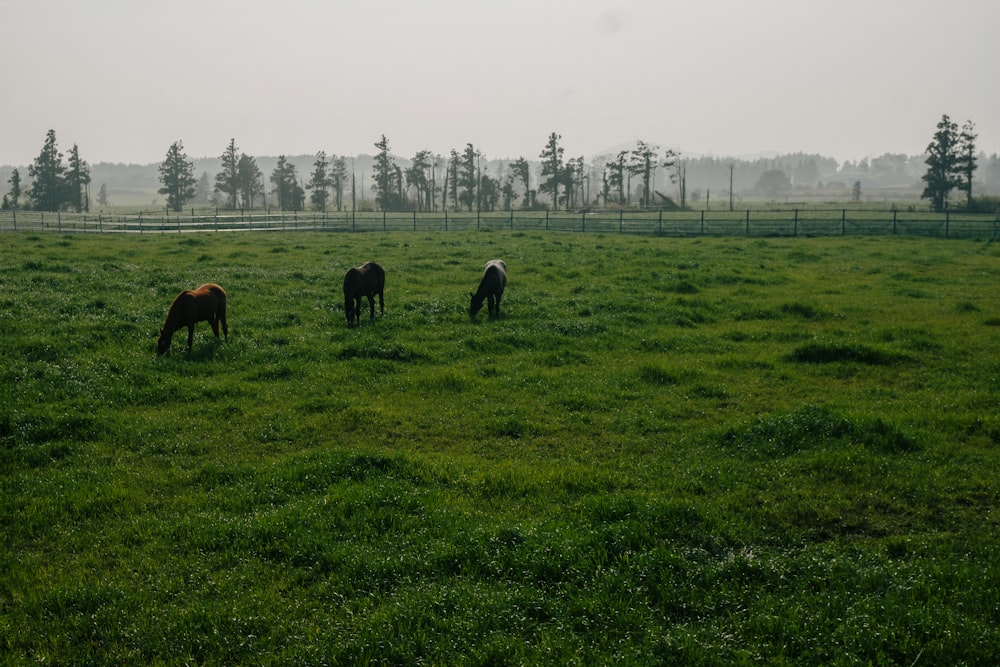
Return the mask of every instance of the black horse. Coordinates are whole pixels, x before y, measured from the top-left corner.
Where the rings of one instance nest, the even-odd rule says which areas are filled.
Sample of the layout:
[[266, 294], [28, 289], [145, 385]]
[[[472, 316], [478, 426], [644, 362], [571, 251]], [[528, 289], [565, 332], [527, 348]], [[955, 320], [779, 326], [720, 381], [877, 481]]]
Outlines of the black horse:
[[507, 268], [505, 262], [500, 259], [494, 259], [487, 262], [478, 290], [475, 294], [470, 293], [471, 299], [469, 314], [472, 319], [481, 310], [484, 300], [488, 300], [488, 312], [490, 317], [499, 317], [501, 298], [507, 282]]
[[380, 265], [374, 262], [367, 262], [361, 266], [350, 268], [345, 276], [343, 287], [345, 302], [345, 311], [348, 327], [359, 323], [362, 297], [367, 296], [370, 307], [370, 319], [375, 320], [375, 305], [374, 300], [376, 293], [379, 299], [380, 313], [384, 316], [384, 299], [385, 271]]

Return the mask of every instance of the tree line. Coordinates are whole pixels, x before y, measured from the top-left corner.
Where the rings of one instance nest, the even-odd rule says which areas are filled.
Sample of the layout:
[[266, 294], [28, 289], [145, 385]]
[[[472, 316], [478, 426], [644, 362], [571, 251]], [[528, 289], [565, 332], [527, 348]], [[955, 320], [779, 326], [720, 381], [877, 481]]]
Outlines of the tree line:
[[[381, 210], [500, 210], [548, 208], [576, 209], [592, 206], [687, 207], [689, 197], [687, 186], [689, 164], [700, 179], [703, 169], [722, 172], [725, 164], [713, 158], [686, 159], [678, 153], [639, 140], [632, 148], [596, 157], [587, 165], [582, 156], [567, 159], [559, 133], [551, 132], [534, 163], [523, 157], [501, 162], [495, 174], [482, 166], [485, 156], [471, 143], [444, 156], [422, 149], [400, 167], [384, 134], [375, 143], [370, 189], [374, 194], [374, 205]], [[318, 152], [307, 178], [301, 178], [295, 165], [282, 154], [269, 177], [270, 191], [255, 158], [239, 150], [232, 138], [220, 156], [221, 169], [213, 178], [217, 204], [230, 210], [274, 207], [287, 211], [342, 209], [357, 206], [357, 178], [351, 158]], [[74, 143], [66, 165], [56, 143], [55, 130], [48, 131], [41, 153], [28, 168], [32, 186], [25, 191], [18, 170], [14, 168], [8, 181], [12, 189], [3, 197], [3, 208], [88, 211], [90, 206], [90, 169]], [[973, 175], [977, 166], [975, 125], [969, 120], [960, 128], [944, 115], [926, 152], [923, 196], [938, 212], [948, 206], [952, 190], [965, 194], [965, 207], [973, 207]], [[158, 167], [159, 194], [165, 195], [168, 208], [177, 212], [211, 187], [207, 173], [195, 179], [194, 163], [185, 153], [182, 141], [175, 141]], [[817, 183], [821, 169], [831, 170], [819, 156], [800, 156], [796, 162], [753, 163], [757, 179], [752, 190], [770, 197], [788, 191], [792, 184]], [[871, 169], [907, 169], [905, 156], [887, 156], [872, 161]], [[730, 207], [733, 206], [733, 162], [728, 162]], [[694, 189], [689, 199], [708, 202], [709, 193]], [[657, 190], [656, 182], [671, 184], [670, 196]], [[103, 184], [96, 203], [106, 205], [107, 195]], [[854, 183], [853, 197], [860, 199], [861, 179]], [[869, 169], [866, 159], [856, 167]]]

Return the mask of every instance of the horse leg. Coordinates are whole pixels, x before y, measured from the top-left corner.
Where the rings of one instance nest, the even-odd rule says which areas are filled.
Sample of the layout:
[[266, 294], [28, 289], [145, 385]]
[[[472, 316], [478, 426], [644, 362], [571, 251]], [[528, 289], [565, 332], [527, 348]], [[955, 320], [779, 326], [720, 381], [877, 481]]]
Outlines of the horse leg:
[[380, 314], [384, 316], [384, 292], [383, 288], [380, 288], [378, 294], [379, 298]]
[[495, 307], [495, 317], [498, 318], [500, 317], [500, 306], [502, 294], [498, 293], [496, 296]]
[[370, 309], [370, 319], [374, 321], [375, 315], [375, 294], [370, 292], [367, 296], [369, 301]]
[[226, 317], [226, 311], [224, 305], [220, 310], [218, 317], [221, 324], [225, 340], [228, 340], [228, 327]]
[[218, 338], [219, 336], [219, 318], [217, 314], [209, 318], [209, 322], [215, 337]]
[[193, 344], [193, 339], [195, 326], [193, 323], [188, 325], [188, 332], [187, 349], [189, 353], [192, 350]]
[[488, 297], [488, 314], [490, 318], [495, 317], [496, 309], [496, 297], [491, 293]]
[[358, 324], [360, 309], [360, 305], [361, 301], [360, 297], [356, 298], [352, 296], [348, 300], [348, 311], [347, 315], [348, 319], [348, 325], [351, 326]]

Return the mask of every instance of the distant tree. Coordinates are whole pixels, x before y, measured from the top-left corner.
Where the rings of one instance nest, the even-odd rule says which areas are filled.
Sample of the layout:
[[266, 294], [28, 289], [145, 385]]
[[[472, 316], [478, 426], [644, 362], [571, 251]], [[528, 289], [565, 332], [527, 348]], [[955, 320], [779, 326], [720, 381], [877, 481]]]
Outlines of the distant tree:
[[513, 203], [519, 196], [514, 187], [516, 176], [512, 168], [508, 168], [500, 191], [502, 204], [502, 210], [509, 211], [513, 209]]
[[560, 199], [560, 187], [565, 181], [563, 157], [564, 151], [563, 147], [558, 146], [562, 136], [552, 131], [549, 136], [548, 141], [539, 156], [542, 161], [542, 179], [539, 184], [538, 191], [544, 193], [549, 193], [554, 207], [558, 207]]
[[926, 184], [920, 199], [930, 199], [933, 210], [940, 212], [946, 208], [948, 197], [952, 189], [962, 186], [960, 167], [960, 143], [958, 126], [947, 115], [943, 115], [937, 126], [933, 139], [926, 149], [926, 159], [927, 171], [922, 177]]
[[627, 163], [628, 151], [620, 151], [614, 159], [606, 164], [608, 171], [607, 177], [609, 189], [614, 189], [617, 193], [617, 202], [624, 205], [626, 201], [625, 193], [627, 192], [626, 185]]
[[76, 212], [89, 211], [89, 185], [91, 181], [90, 169], [88, 163], [80, 158], [78, 146], [74, 144], [70, 151], [68, 161], [69, 167], [65, 174], [67, 203]]
[[639, 178], [640, 182], [640, 206], [648, 206], [652, 204], [652, 193], [651, 184], [653, 172], [656, 165], [656, 148], [638, 140], [636, 147], [630, 152], [627, 167], [628, 173]]
[[534, 203], [534, 192], [530, 186], [530, 165], [524, 157], [519, 157], [511, 165], [512, 174], [513, 178], [520, 181], [523, 189], [524, 197], [522, 201], [522, 208], [527, 209], [531, 208]]
[[67, 200], [67, 190], [65, 178], [65, 167], [62, 161], [63, 155], [58, 150], [55, 131], [50, 129], [47, 133], [43, 147], [39, 155], [29, 167], [29, 175], [33, 180], [32, 186], [29, 193], [29, 197], [33, 209], [44, 211], [57, 211], [63, 208]]
[[316, 210], [325, 212], [329, 195], [330, 180], [329, 173], [329, 164], [324, 151], [320, 151], [317, 155], [314, 164], [314, 168], [309, 181], [306, 185], [306, 188], [312, 190], [310, 200]]
[[859, 180], [855, 180], [852, 190], [852, 201], [860, 202], [862, 198], [862, 182]]
[[391, 155], [388, 139], [383, 134], [378, 142], [374, 144], [378, 151], [376, 155], [373, 168], [375, 181], [373, 185], [376, 195], [376, 206], [382, 210], [392, 210], [399, 207], [397, 180], [397, 168]]
[[583, 189], [585, 182], [585, 168], [583, 156], [578, 156], [580, 157], [567, 159], [563, 173], [564, 197], [567, 208], [578, 206], [578, 202], [585, 202], [585, 196], [583, 193]]
[[237, 209], [237, 198], [240, 192], [239, 171], [239, 157], [235, 143], [235, 139], [232, 139], [221, 157], [222, 171], [216, 175], [215, 190], [224, 195], [227, 208], [232, 209]]
[[460, 158], [456, 150], [452, 148], [446, 172], [446, 181], [444, 189], [444, 196], [445, 200], [451, 199], [453, 210], [458, 210], [459, 202], [459, 189], [458, 178]]
[[479, 202], [479, 209], [486, 211], [495, 211], [501, 197], [501, 188], [500, 181], [485, 173], [481, 173], [478, 180], [477, 187], [477, 198]]
[[99, 189], [97, 200], [98, 205], [102, 207], [107, 207], [110, 203], [106, 184], [102, 183]]
[[956, 168], [960, 183], [959, 188], [966, 193], [966, 206], [971, 207], [973, 203], [972, 189], [973, 179], [973, 172], [977, 169], [975, 143], [978, 136], [975, 131], [975, 125], [968, 119], [962, 126], [958, 138]]
[[265, 190], [263, 174], [257, 164], [255, 158], [244, 153], [240, 157], [237, 164], [237, 175], [236, 179], [241, 207], [246, 210], [254, 210], [257, 196], [263, 196]]
[[330, 181], [334, 196], [335, 206], [338, 211], [342, 211], [343, 199], [347, 177], [347, 172], [346, 159], [342, 156], [333, 156], [331, 161], [330, 174]]
[[17, 210], [19, 205], [19, 200], [22, 193], [21, 190], [21, 180], [18, 168], [14, 168], [8, 181], [11, 187], [9, 194], [8, 207], [6, 208]]
[[194, 176], [194, 166], [183, 151], [182, 141], [175, 141], [168, 150], [165, 159], [159, 166], [160, 180], [163, 185], [158, 191], [159, 194], [166, 195], [168, 208], [179, 213], [187, 202], [194, 198], [197, 181]]
[[295, 211], [302, 210], [305, 196], [304, 189], [299, 185], [296, 168], [294, 164], [287, 162], [286, 156], [280, 155], [277, 164], [269, 179], [274, 186], [273, 191], [277, 198], [280, 210], [291, 210]]
[[477, 187], [477, 159], [479, 155], [472, 144], [468, 143], [460, 158], [457, 178], [459, 187], [463, 188], [459, 196], [459, 202], [467, 207], [467, 211], [472, 211], [474, 203], [480, 209]]
[[781, 169], [772, 169], [761, 174], [754, 188], [756, 192], [763, 194], [769, 197], [776, 197], [786, 192], [789, 188], [791, 184], [790, 178]]
[[204, 171], [203, 172], [195, 188], [195, 194], [193, 200], [194, 203], [205, 205], [209, 203], [210, 199], [210, 181], [208, 172]]
[[681, 208], [686, 208], [687, 202], [687, 176], [688, 162], [681, 159], [681, 154], [671, 149], [667, 149], [660, 165], [665, 168], [670, 184], [678, 184], [678, 191], [680, 204]]
[[395, 207], [399, 209], [404, 209], [406, 200], [405, 197], [405, 191], [403, 170], [399, 166], [394, 163], [393, 166], [393, 180], [394, 190], [396, 197]]
[[405, 172], [406, 186], [413, 188], [416, 196], [416, 209], [422, 211], [432, 209], [433, 189], [432, 153], [427, 150], [421, 150], [415, 154], [411, 161], [411, 166]]
[[671, 176], [671, 182], [676, 182], [679, 187], [679, 201], [681, 209], [685, 209], [687, 205], [687, 166], [684, 161], [677, 159], [674, 164], [675, 170]]

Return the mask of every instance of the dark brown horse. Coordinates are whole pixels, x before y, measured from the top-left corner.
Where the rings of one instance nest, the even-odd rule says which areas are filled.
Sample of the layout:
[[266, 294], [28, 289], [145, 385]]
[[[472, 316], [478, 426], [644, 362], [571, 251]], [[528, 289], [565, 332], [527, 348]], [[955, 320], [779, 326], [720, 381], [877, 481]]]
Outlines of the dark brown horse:
[[484, 300], [488, 300], [488, 312], [490, 317], [500, 317], [500, 304], [502, 295], [506, 286], [507, 278], [507, 268], [505, 262], [500, 259], [494, 259], [487, 262], [478, 290], [475, 294], [470, 293], [471, 300], [469, 313], [472, 318], [481, 310]]
[[160, 355], [170, 349], [173, 335], [179, 329], [186, 326], [188, 330], [187, 349], [190, 353], [192, 348], [195, 323], [208, 320], [217, 339], [219, 335], [220, 322], [226, 340], [228, 340], [228, 329], [226, 317], [227, 294], [218, 284], [203, 284], [196, 289], [183, 291], [174, 299], [169, 309], [164, 326], [160, 330], [156, 353]]
[[374, 299], [377, 294], [379, 299], [380, 313], [384, 316], [384, 299], [385, 271], [380, 265], [374, 262], [367, 262], [361, 266], [350, 268], [345, 276], [343, 287], [345, 302], [345, 311], [348, 327], [359, 323], [362, 297], [367, 296], [370, 307], [370, 319], [375, 320], [375, 308]]

